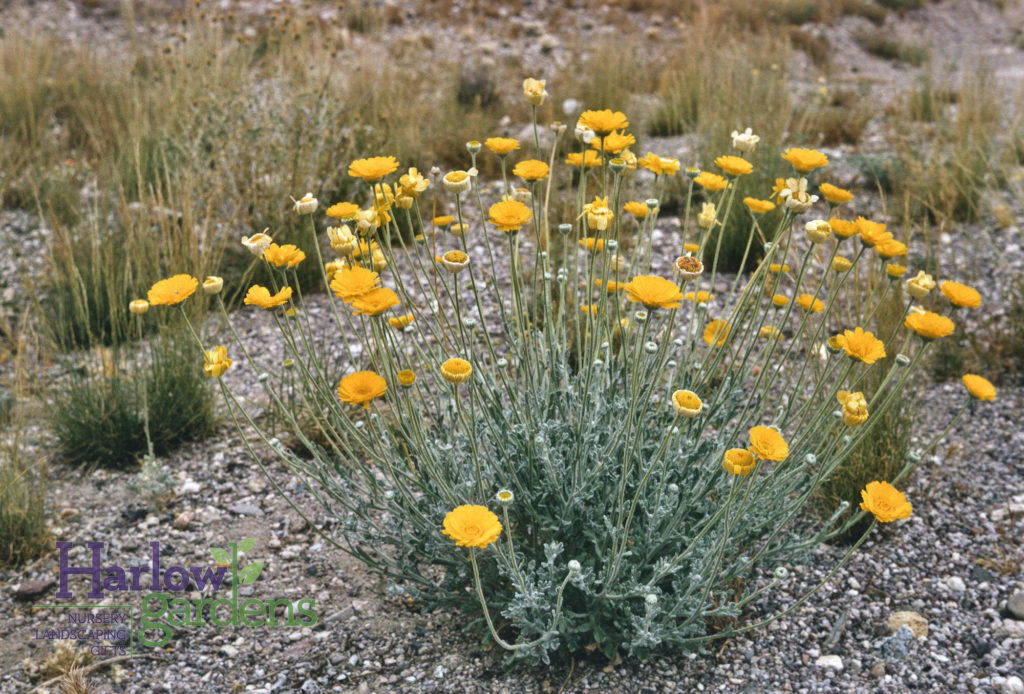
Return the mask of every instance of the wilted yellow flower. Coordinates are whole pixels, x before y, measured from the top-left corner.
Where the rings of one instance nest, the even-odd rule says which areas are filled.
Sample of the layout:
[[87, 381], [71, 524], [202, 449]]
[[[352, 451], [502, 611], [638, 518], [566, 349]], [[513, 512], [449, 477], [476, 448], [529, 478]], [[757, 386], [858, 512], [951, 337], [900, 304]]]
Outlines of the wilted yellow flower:
[[741, 157], [729, 155], [724, 155], [716, 158], [714, 162], [717, 166], [728, 174], [736, 176], [749, 174], [753, 172], [753, 167], [751, 163]]
[[471, 364], [467, 360], [460, 358], [449, 358], [440, 367], [440, 373], [445, 380], [454, 385], [458, 385], [464, 382], [471, 376], [473, 369]]
[[348, 175], [355, 178], [359, 178], [371, 183], [378, 181], [385, 176], [397, 170], [399, 163], [395, 157], [391, 156], [385, 157], [375, 157], [359, 159], [352, 162], [349, 167], [348, 171]]
[[533, 181], [545, 179], [549, 174], [549, 166], [545, 162], [534, 159], [530, 159], [518, 162], [513, 170], [513, 174], [527, 181]]
[[944, 281], [940, 288], [941, 292], [949, 301], [952, 305], [957, 307], [976, 308], [980, 306], [981, 302], [981, 296], [978, 291], [966, 285], [957, 282], [949, 281]]
[[715, 296], [706, 291], [699, 291], [695, 292], [691, 291], [685, 294], [684, 298], [686, 302], [706, 303], [714, 300]]
[[671, 399], [673, 407], [678, 415], [685, 418], [692, 418], [700, 414], [702, 406], [702, 401], [694, 392], [687, 390], [677, 390], [672, 393]]
[[637, 165], [643, 168], [651, 171], [657, 175], [672, 175], [679, 171], [680, 163], [678, 159], [661, 157], [649, 151], [646, 156], [642, 157], [637, 160]]
[[577, 167], [582, 166], [586, 168], [598, 167], [601, 163], [599, 153], [594, 150], [587, 150], [583, 153], [577, 152], [569, 153], [564, 163]]
[[745, 449], [735, 448], [726, 450], [723, 457], [723, 469], [729, 474], [744, 476], [748, 476], [753, 470], [756, 464], [756, 459], [752, 453]]
[[844, 424], [851, 427], [859, 426], [865, 423], [868, 417], [867, 402], [862, 392], [858, 392], [838, 391], [837, 396], [838, 401], [842, 407], [842, 414]]
[[538, 106], [542, 105], [548, 94], [546, 91], [546, 81], [532, 78], [526, 78], [523, 83], [523, 90], [527, 103], [533, 106]]
[[416, 375], [412, 370], [406, 369], [398, 372], [397, 377], [399, 384], [404, 387], [408, 387], [412, 386], [416, 379]]
[[728, 180], [721, 176], [707, 171], [703, 171], [693, 179], [695, 183], [708, 190], [714, 192], [725, 189], [728, 185]]
[[788, 445], [780, 432], [774, 428], [758, 425], [749, 430], [749, 434], [751, 445], [749, 450], [761, 459], [782, 462], [788, 457], [789, 453]]
[[618, 154], [632, 145], [636, 142], [635, 137], [631, 134], [620, 131], [616, 131], [609, 134], [605, 137], [596, 139], [592, 144], [595, 148], [606, 153], [614, 155]]
[[199, 284], [197, 279], [187, 274], [178, 274], [167, 279], [161, 280], [152, 285], [148, 293], [148, 301], [152, 306], [169, 305], [177, 305], [189, 298], [196, 290]]
[[495, 225], [499, 231], [508, 232], [517, 231], [533, 217], [529, 207], [520, 202], [512, 200], [495, 203], [489, 209], [489, 222]]
[[130, 302], [129, 305], [129, 310], [131, 314], [138, 315], [143, 315], [149, 311], [150, 303], [146, 300], [138, 299]]
[[300, 200], [294, 200], [294, 210], [297, 214], [306, 215], [314, 213], [318, 206], [318, 201], [311, 192], [307, 192]]
[[504, 156], [515, 150], [519, 149], [520, 145], [518, 140], [511, 138], [493, 137], [485, 140], [484, 145], [493, 152], [500, 156]]
[[496, 515], [484, 506], [478, 505], [463, 505], [456, 508], [445, 516], [443, 534], [455, 541], [457, 546], [481, 549], [497, 541], [502, 530], [502, 526]]
[[919, 271], [916, 276], [906, 282], [906, 288], [908, 292], [915, 300], [920, 301], [924, 299], [931, 290], [935, 288], [936, 284], [931, 275], [923, 271]]
[[852, 267], [852, 262], [848, 259], [842, 256], [837, 256], [832, 259], [831, 268], [832, 270], [838, 273], [846, 272], [848, 270]]
[[203, 291], [208, 295], [214, 295], [218, 294], [222, 291], [224, 283], [223, 278], [215, 276], [208, 276], [204, 281], [202, 285]]
[[853, 197], [852, 193], [848, 190], [842, 189], [828, 183], [823, 183], [819, 185], [819, 190], [827, 201], [835, 205], [843, 204], [851, 201]]
[[277, 267], [282, 267], [286, 266], [290, 269], [295, 267], [305, 259], [305, 253], [296, 246], [292, 244], [279, 245], [275, 243], [271, 243], [264, 252], [264, 259], [269, 263]]
[[587, 110], [582, 113], [578, 121], [578, 125], [590, 129], [598, 136], [605, 136], [616, 130], [626, 129], [629, 125], [629, 121], [623, 112], [614, 112], [608, 109], [602, 110]]
[[980, 400], [987, 401], [994, 401], [997, 393], [996, 389], [991, 382], [981, 376], [973, 374], [966, 374], [962, 376], [962, 381], [972, 396]]
[[815, 313], [822, 312], [824, 308], [824, 304], [820, 299], [815, 299], [812, 295], [806, 294], [801, 294], [796, 299], [796, 304], [805, 311]]
[[642, 304], [649, 309], [670, 308], [678, 308], [682, 297], [679, 287], [672, 281], [654, 275], [645, 275], [635, 277], [625, 285], [626, 294], [629, 301]]
[[831, 236], [831, 226], [827, 221], [819, 219], [820, 220], [814, 220], [805, 224], [805, 234], [810, 241], [815, 244], [824, 244]]
[[263, 232], [249, 236], [242, 236], [241, 241], [242, 245], [250, 251], [254, 256], [258, 257], [262, 256], [267, 247], [271, 244], [272, 238]]
[[733, 148], [738, 151], [746, 153], [753, 152], [760, 139], [757, 135], [753, 134], [752, 129], [748, 127], [744, 132], [732, 131], [731, 135]]
[[611, 222], [614, 218], [614, 213], [608, 205], [608, 196], [602, 198], [596, 195], [593, 202], [585, 204], [580, 217], [585, 215], [587, 220], [587, 224], [590, 229], [600, 232], [607, 230]]
[[726, 342], [730, 329], [730, 325], [725, 321], [720, 319], [716, 319], [709, 322], [705, 328], [703, 335], [704, 342], [710, 346], [717, 347], [722, 347]]
[[912, 312], [906, 317], [904, 325], [926, 340], [932, 340], [947, 336], [953, 333], [956, 326], [950, 318], [928, 311], [918, 313]]
[[825, 154], [813, 149], [799, 148], [790, 148], [781, 154], [781, 157], [787, 161], [798, 171], [802, 173], [806, 173], [828, 165], [828, 160]]
[[375, 316], [400, 303], [398, 298], [394, 291], [389, 288], [376, 288], [364, 294], [346, 299], [347, 303], [354, 309], [354, 315], [360, 315]]
[[676, 258], [673, 269], [675, 276], [679, 279], [686, 281], [694, 280], [702, 274], [704, 270], [704, 266], [702, 262], [696, 258], [690, 255], [684, 255]]
[[861, 327], [856, 327], [854, 331], [846, 330], [842, 335], [836, 336], [836, 341], [849, 357], [860, 360], [866, 364], [872, 364], [886, 356], [883, 342], [875, 337], [871, 332], [864, 331]]
[[806, 212], [818, 200], [818, 196], [809, 194], [807, 190], [807, 178], [777, 179], [773, 191], [776, 195], [778, 200], [788, 209], [796, 213]]
[[329, 241], [333, 250], [340, 254], [345, 256], [352, 255], [358, 248], [358, 240], [350, 228], [347, 224], [340, 227], [328, 227], [327, 232]]
[[203, 371], [206, 378], [220, 378], [232, 365], [234, 361], [227, 357], [227, 348], [223, 346], [219, 346], [211, 350], [205, 350]]
[[713, 203], [705, 202], [702, 205], [700, 213], [697, 216], [697, 222], [699, 227], [705, 229], [711, 229], [717, 222], [717, 211], [715, 206]]
[[761, 214], [769, 212], [775, 209], [776, 205], [772, 202], [768, 200], [764, 200], [751, 197], [744, 197], [743, 202], [752, 212]]
[[368, 409], [371, 401], [376, 398], [381, 397], [386, 393], [387, 385], [385, 379], [373, 371], [360, 371], [345, 376], [341, 380], [337, 389], [338, 396], [341, 401], [353, 405], [362, 405], [364, 409]]
[[862, 499], [860, 508], [873, 514], [878, 521], [884, 523], [906, 518], [912, 514], [912, 506], [906, 499], [905, 495], [900, 492], [887, 482], [883, 481], [868, 482], [865, 489], [861, 491]]
[[430, 180], [423, 176], [416, 167], [411, 167], [406, 174], [402, 175], [399, 180], [399, 185], [403, 195], [415, 198], [427, 189], [431, 185]]
[[356, 212], [360, 209], [358, 205], [350, 202], [339, 202], [329, 207], [326, 211], [327, 216], [337, 219], [347, 221], [352, 220], [355, 216]]
[[244, 299], [244, 304], [257, 306], [266, 309], [271, 309], [282, 305], [287, 302], [292, 295], [293, 291], [291, 287], [285, 287], [272, 296], [268, 289], [259, 285], [253, 285], [248, 291]]
[[343, 269], [335, 275], [330, 287], [338, 298], [345, 300], [365, 294], [381, 286], [379, 274], [360, 265], [353, 265]]
[[414, 322], [414, 317], [412, 313], [399, 316], [395, 316], [389, 317], [388, 322], [391, 327], [401, 330], [408, 326]]
[[845, 220], [838, 218], [833, 218], [828, 220], [833, 232], [839, 239], [846, 239], [858, 233], [858, 228], [856, 222], [849, 220]]

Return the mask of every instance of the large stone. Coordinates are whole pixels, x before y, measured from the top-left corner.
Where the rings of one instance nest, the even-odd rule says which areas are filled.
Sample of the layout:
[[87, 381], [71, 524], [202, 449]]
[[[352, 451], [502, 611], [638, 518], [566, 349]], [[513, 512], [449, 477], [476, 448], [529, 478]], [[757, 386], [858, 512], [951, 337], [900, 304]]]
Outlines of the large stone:
[[1007, 611], [1011, 617], [1020, 620], [1024, 620], [1024, 591], [1017, 591], [1007, 600]]
[[23, 600], [28, 600], [40, 596], [55, 584], [54, 578], [45, 578], [47, 579], [23, 581], [13, 588], [13, 594], [16, 599]]
[[840, 672], [845, 668], [841, 657], [837, 655], [822, 655], [815, 662], [816, 666], [823, 668], [830, 669]]
[[887, 623], [888, 629], [890, 634], [894, 634], [904, 625], [908, 626], [912, 632], [915, 638], [923, 638], [928, 635], [929, 627], [928, 621], [919, 613], [911, 611], [899, 611], [894, 613], [888, 618]]
[[893, 635], [882, 640], [877, 646], [880, 653], [885, 660], [892, 662], [903, 660], [907, 655], [915, 642], [914, 633], [908, 625], [902, 624]]

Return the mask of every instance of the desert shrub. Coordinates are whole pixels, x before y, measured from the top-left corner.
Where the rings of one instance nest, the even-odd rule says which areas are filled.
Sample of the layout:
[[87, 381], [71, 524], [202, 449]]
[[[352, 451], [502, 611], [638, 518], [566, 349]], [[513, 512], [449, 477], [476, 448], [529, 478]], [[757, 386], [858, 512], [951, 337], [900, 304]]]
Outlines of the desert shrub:
[[[714, 278], [722, 268], [682, 255], [674, 281], [647, 274], [689, 239], [674, 233], [669, 249], [652, 247], [657, 214], [651, 210], [625, 225], [624, 198], [660, 198], [667, 185], [690, 185], [675, 160], [647, 156], [629, 175], [625, 160], [598, 155], [598, 165], [584, 172], [561, 168], [531, 184], [530, 202], [484, 200], [481, 184], [461, 174], [447, 176], [444, 193], [488, 259], [467, 255], [468, 239], [430, 228], [423, 245], [399, 248], [394, 217], [405, 211], [386, 205], [357, 231], [329, 233], [335, 259], [327, 315], [333, 339], [320, 343], [296, 290], [297, 274], [288, 262], [321, 263], [313, 238], [298, 250], [255, 249], [275, 279], [273, 287], [251, 288], [249, 311], [266, 310], [279, 328], [294, 377], [271, 377], [280, 369], [239, 343], [216, 346], [195, 331], [240, 431], [254, 428], [259, 438], [339, 520], [336, 543], [390, 580], [390, 590], [430, 605], [466, 612], [468, 625], [522, 660], [545, 661], [596, 646], [611, 659], [621, 652], [644, 658], [657, 649], [694, 646], [753, 628], [735, 623], [761, 577], [784, 582], [787, 564], [830, 535], [849, 504], [841, 504], [825, 522], [807, 522], [806, 505], [830, 476], [876, 431], [929, 350], [947, 323], [937, 313], [907, 318], [910, 307], [877, 257], [901, 254], [882, 226], [862, 219], [837, 239], [824, 221], [805, 230], [803, 214], [826, 213], [794, 170], [786, 191], [756, 187], [736, 159], [718, 162], [733, 184], [705, 190], [716, 211], [684, 222], [684, 235], [696, 233], [698, 252], [712, 245], [715, 218], [725, 219], [747, 191], [780, 202], [761, 264], [719, 290]], [[302, 447], [286, 446], [240, 408], [225, 378], [232, 356], [246, 359]], [[389, 185], [404, 171], [394, 159], [367, 159], [352, 164], [359, 187]], [[564, 219], [552, 218], [546, 191], [571, 179], [577, 204]], [[868, 401], [848, 400], [854, 420], [833, 417], [838, 391], [864, 389], [876, 373], [880, 382]], [[622, 113], [586, 111], [579, 125], [608, 133], [627, 120]], [[886, 342], [852, 328], [871, 325], [881, 310], [901, 316]], [[885, 522], [910, 511], [898, 493], [888, 489], [891, 515], [869, 506]], [[820, 152], [789, 155], [799, 171], [823, 166]], [[488, 276], [495, 263], [508, 263], [507, 285]], [[527, 143], [512, 159], [551, 157]], [[841, 252], [856, 271], [834, 270], [831, 257]], [[845, 329], [818, 366], [825, 339]], [[426, 196], [407, 200], [418, 217]], [[483, 225], [462, 216], [474, 207]], [[868, 485], [869, 499], [887, 487]], [[639, 237], [626, 252], [625, 233]], [[659, 174], [652, 188], [646, 168]]]
[[924, 45], [894, 36], [890, 31], [880, 27], [862, 29], [854, 34], [854, 38], [858, 45], [866, 52], [883, 59], [903, 62], [913, 66], [918, 66], [924, 63], [928, 57], [928, 49]]
[[55, 384], [48, 415], [49, 425], [57, 440], [59, 453], [64, 460], [76, 464], [97, 464], [114, 467], [132, 467], [148, 452], [163, 453], [183, 442], [198, 439], [210, 432], [214, 425], [213, 399], [208, 384], [194, 358], [198, 353], [191, 339], [176, 332], [168, 331], [151, 338], [138, 355], [128, 354], [120, 348], [101, 348], [88, 355], [84, 364]]

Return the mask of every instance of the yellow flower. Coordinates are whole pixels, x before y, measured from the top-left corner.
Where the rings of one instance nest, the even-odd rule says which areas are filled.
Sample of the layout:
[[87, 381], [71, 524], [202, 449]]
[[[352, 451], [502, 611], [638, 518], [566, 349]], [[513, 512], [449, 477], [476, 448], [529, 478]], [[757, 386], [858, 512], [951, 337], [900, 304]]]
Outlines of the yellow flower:
[[603, 198], [595, 196], [594, 201], [583, 206], [583, 211], [579, 217], [586, 215], [588, 227], [599, 232], [607, 230], [615, 215], [608, 205], [608, 196]]
[[513, 174], [527, 181], [532, 181], [541, 180], [549, 176], [549, 166], [545, 162], [534, 159], [530, 159], [518, 162], [513, 170]]
[[638, 159], [637, 164], [643, 168], [651, 171], [657, 175], [672, 175], [679, 171], [680, 163], [678, 159], [661, 157], [649, 151], [646, 156]]
[[714, 173], [703, 171], [693, 179], [695, 183], [710, 191], [714, 192], [722, 190], [727, 187], [728, 183], [727, 179]]
[[890, 264], [886, 264], [886, 274], [892, 279], [898, 279], [904, 275], [907, 270], [906, 266], [888, 263]]
[[769, 266], [769, 271], [774, 274], [788, 273], [791, 269], [788, 264], [784, 264], [770, 263]]
[[527, 103], [533, 106], [541, 106], [548, 95], [546, 91], [546, 81], [532, 78], [526, 78], [523, 83], [523, 90]]
[[819, 186], [819, 190], [827, 201], [833, 204], [838, 205], [846, 203], [851, 201], [853, 197], [852, 193], [848, 190], [842, 189], [828, 183], [823, 183]]
[[471, 376], [473, 369], [472, 365], [467, 360], [460, 358], [449, 358], [440, 367], [440, 373], [445, 380], [454, 385], [458, 385], [464, 382]]
[[723, 457], [723, 469], [729, 474], [744, 476], [748, 476], [753, 470], [756, 464], [756, 460], [753, 454], [745, 449], [735, 448], [726, 450]]
[[500, 231], [507, 232], [518, 231], [528, 221], [533, 217], [529, 208], [524, 203], [513, 200], [495, 203], [489, 209], [489, 221]]
[[355, 160], [350, 165], [348, 171], [348, 175], [355, 178], [359, 178], [371, 183], [378, 181], [385, 176], [397, 170], [399, 163], [395, 157], [391, 156], [385, 157], [374, 157]]
[[617, 131], [609, 134], [603, 138], [596, 138], [591, 144], [600, 151], [603, 151], [609, 154], [616, 155], [636, 142], [635, 137], [631, 134]]
[[905, 244], [894, 239], [888, 239], [875, 245], [874, 249], [879, 256], [884, 259], [889, 259], [898, 256], [906, 255], [907, 249]]
[[815, 244], [823, 244], [832, 236], [831, 227], [827, 221], [818, 219], [811, 221], [805, 224], [805, 232], [808, 239]]
[[275, 243], [271, 243], [264, 252], [264, 258], [271, 264], [277, 267], [287, 266], [289, 268], [293, 268], [305, 259], [305, 253], [296, 246], [291, 244], [280, 246]]
[[430, 181], [419, 172], [417, 168], [411, 166], [406, 174], [402, 175], [399, 180], [402, 196], [416, 198], [431, 185]]
[[744, 197], [743, 202], [752, 212], [761, 214], [769, 212], [775, 209], [776, 205], [772, 202], [768, 200], [764, 200], [751, 197]]
[[266, 309], [271, 309], [280, 306], [288, 301], [292, 294], [292, 287], [285, 287], [276, 294], [272, 295], [268, 289], [259, 285], [253, 285], [248, 291], [244, 299], [244, 304], [257, 306]]
[[414, 322], [414, 317], [412, 313], [398, 316], [389, 317], [388, 321], [390, 326], [396, 329], [403, 329]]
[[437, 216], [432, 219], [432, 224], [437, 227], [441, 228], [445, 228], [454, 222], [454, 217], [449, 215], [444, 215], [440, 216]]
[[519, 149], [520, 145], [517, 139], [510, 138], [493, 137], [487, 139], [484, 143], [486, 147], [499, 156], [504, 156], [515, 150]]
[[981, 296], [978, 291], [966, 285], [957, 282], [949, 281], [944, 281], [940, 288], [941, 292], [949, 301], [952, 305], [957, 307], [976, 308], [980, 306], [981, 302]]
[[846, 239], [858, 233], [858, 228], [856, 222], [849, 220], [845, 220], [838, 218], [833, 218], [828, 220], [833, 232], [839, 239]]
[[839, 391], [836, 398], [842, 407], [842, 414], [844, 424], [851, 427], [859, 426], [865, 423], [868, 417], [867, 404], [866, 400], [862, 392], [857, 392]]
[[385, 394], [387, 387], [386, 380], [374, 371], [360, 371], [348, 375], [341, 379], [337, 391], [339, 399], [343, 402], [354, 405], [362, 405], [364, 409], [368, 409], [371, 401]]
[[569, 153], [564, 163], [577, 167], [581, 166], [588, 168], [599, 166], [601, 162], [598, 152], [591, 150], [587, 150], [583, 153], [577, 152]]
[[139, 300], [134, 300], [129, 303], [129, 309], [131, 314], [138, 315], [143, 315], [149, 311], [150, 304], [147, 300], [137, 299]]
[[788, 445], [780, 432], [773, 428], [765, 426], [755, 426], [749, 432], [751, 445], [749, 450], [760, 458], [777, 462], [782, 462], [788, 457], [789, 453]]
[[696, 243], [684, 243], [684, 251], [691, 253], [697, 253], [700, 249], [700, 245]]
[[905, 319], [905, 326], [912, 330], [925, 340], [932, 340], [950, 335], [955, 331], [955, 325], [950, 318], [928, 311], [917, 313], [911, 312]]
[[703, 341], [710, 346], [721, 347], [725, 345], [730, 330], [730, 326], [726, 321], [719, 319], [715, 319], [708, 323], [703, 333]]
[[706, 303], [714, 300], [715, 296], [706, 291], [699, 291], [695, 292], [691, 291], [685, 294], [684, 298], [686, 302]]
[[647, 216], [649, 210], [645, 203], [637, 201], [629, 201], [623, 207], [624, 211], [630, 214], [640, 221]]
[[758, 336], [763, 339], [784, 339], [784, 337], [780, 330], [770, 325], [764, 325], [759, 330]]
[[862, 243], [866, 246], [872, 247], [892, 239], [892, 234], [886, 232], [886, 225], [868, 220], [863, 217], [858, 217], [856, 221], [856, 227], [861, 239]]
[[837, 336], [836, 341], [849, 357], [857, 359], [869, 365], [886, 357], [884, 343], [878, 339], [870, 332], [865, 331], [857, 326], [854, 331], [847, 330], [841, 335]]
[[356, 204], [349, 202], [339, 202], [329, 207], [326, 211], [327, 216], [340, 220], [349, 221], [353, 219], [360, 208]]
[[702, 401], [694, 392], [687, 390], [675, 390], [672, 395], [672, 404], [677, 414], [684, 418], [692, 418], [700, 414], [702, 406]]
[[578, 121], [578, 125], [590, 129], [598, 136], [605, 136], [616, 130], [626, 129], [629, 125], [629, 121], [623, 112], [614, 112], [608, 109], [598, 111], [596, 110], [587, 110], [582, 113]]
[[344, 300], [366, 294], [380, 286], [380, 278], [378, 273], [358, 265], [353, 265], [343, 269], [335, 275], [330, 287], [337, 297]]
[[962, 381], [970, 394], [977, 399], [985, 401], [994, 401], [996, 397], [996, 389], [991, 382], [981, 376], [972, 374], [966, 374], [962, 377]]
[[399, 384], [404, 387], [408, 387], [412, 386], [416, 379], [416, 375], [412, 370], [406, 369], [398, 372], [397, 377]]
[[831, 264], [831, 268], [834, 272], [841, 273], [849, 270], [852, 266], [852, 262], [847, 258], [840, 256], [835, 256]]
[[177, 305], [189, 298], [196, 290], [199, 284], [197, 279], [187, 274], [179, 274], [157, 282], [149, 289], [147, 298], [150, 304], [155, 306], [166, 305]]
[[601, 252], [604, 248], [604, 240], [598, 238], [588, 237], [579, 240], [579, 244], [588, 251], [595, 252]]
[[806, 294], [801, 294], [796, 299], [796, 304], [805, 311], [815, 313], [822, 312], [824, 308], [824, 304], [820, 299], [815, 299], [812, 295]]
[[377, 288], [361, 295], [348, 298], [347, 302], [354, 310], [355, 315], [375, 316], [400, 303], [398, 298], [394, 291], [388, 288]]
[[211, 350], [205, 351], [203, 371], [205, 376], [209, 378], [220, 378], [232, 365], [233, 361], [227, 357], [227, 348], [223, 346], [219, 346]]
[[497, 516], [483, 505], [461, 505], [445, 515], [443, 534], [455, 541], [457, 546], [481, 549], [497, 541], [502, 530], [501, 524]]
[[772, 305], [776, 308], [782, 308], [786, 306], [789, 302], [789, 298], [784, 295], [777, 294], [772, 297]]
[[635, 276], [625, 287], [628, 300], [635, 303], [641, 303], [649, 309], [670, 308], [678, 308], [682, 297], [679, 287], [672, 281], [654, 275]]
[[627, 283], [610, 280], [604, 281], [600, 279], [593, 280], [596, 287], [603, 287], [607, 294], [613, 294], [626, 289], [628, 285]]
[[803, 148], [790, 148], [781, 154], [781, 157], [787, 161], [798, 171], [802, 173], [809, 172], [828, 165], [828, 159], [824, 154], [816, 150]]
[[906, 287], [908, 292], [915, 300], [920, 301], [924, 299], [931, 290], [935, 288], [936, 284], [931, 275], [920, 270], [917, 275], [906, 282]]
[[904, 494], [895, 489], [892, 485], [884, 481], [874, 481], [868, 483], [865, 489], [861, 491], [862, 499], [860, 508], [873, 514], [878, 521], [884, 523], [906, 518], [912, 514], [912, 506], [907, 500]]
[[717, 166], [728, 174], [736, 176], [749, 174], [753, 172], [753, 167], [751, 163], [741, 157], [729, 155], [723, 155], [715, 159], [714, 162]]

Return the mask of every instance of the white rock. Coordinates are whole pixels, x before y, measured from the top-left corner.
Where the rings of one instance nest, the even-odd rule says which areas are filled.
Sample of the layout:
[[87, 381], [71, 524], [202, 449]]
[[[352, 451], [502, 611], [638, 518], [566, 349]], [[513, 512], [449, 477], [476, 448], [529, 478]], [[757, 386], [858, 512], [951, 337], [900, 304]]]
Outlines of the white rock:
[[966, 586], [963, 580], [957, 576], [950, 576], [943, 581], [948, 589], [954, 592], [961, 593], [966, 591]]
[[843, 662], [841, 657], [836, 655], [821, 655], [815, 662], [816, 666], [834, 670], [838, 672], [843, 671], [844, 667]]
[[1004, 694], [1024, 694], [1024, 682], [1019, 676], [1010, 676], [1005, 679], [1000, 689]]
[[233, 646], [229, 645], [225, 645], [220, 647], [219, 651], [229, 658], [235, 658], [238, 654], [238, 649]]

